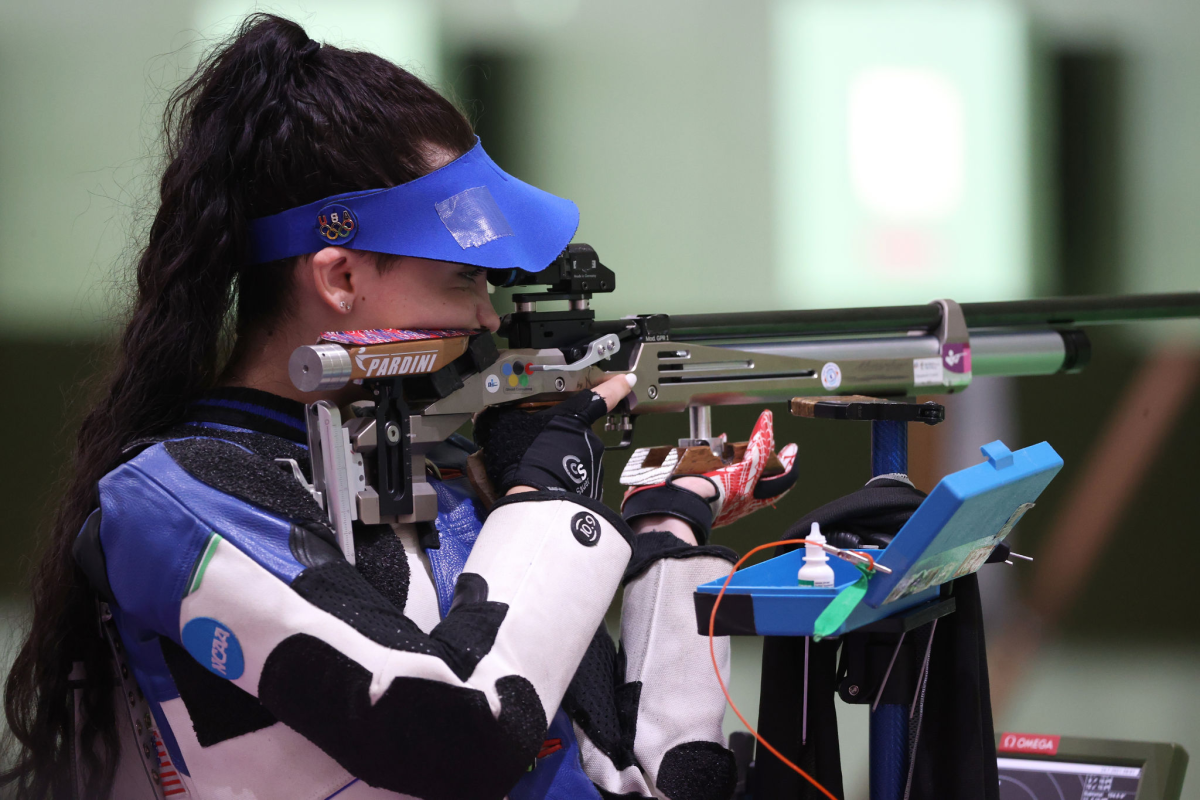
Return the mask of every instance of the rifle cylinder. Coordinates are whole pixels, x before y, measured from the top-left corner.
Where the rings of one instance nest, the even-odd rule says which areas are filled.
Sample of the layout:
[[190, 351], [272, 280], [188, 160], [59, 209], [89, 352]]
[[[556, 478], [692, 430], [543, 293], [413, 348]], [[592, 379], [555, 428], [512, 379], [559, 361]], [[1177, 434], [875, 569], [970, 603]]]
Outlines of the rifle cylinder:
[[[1044, 375], [1076, 371], [1086, 366], [1090, 349], [1086, 335], [1078, 330], [1011, 331], [971, 331], [972, 372], [974, 376], [1021, 376]], [[910, 359], [936, 357], [939, 353], [939, 342], [935, 336], [905, 336], [838, 340], [816, 340], [806, 339], [760, 343], [723, 343], [714, 346], [772, 355], [834, 361], [851, 361], [865, 359]]]
[[352, 372], [351, 358], [345, 347], [335, 344], [320, 344], [296, 348], [289, 360], [289, 376], [296, 387], [302, 391], [308, 392], [337, 389], [343, 386], [350, 380]]

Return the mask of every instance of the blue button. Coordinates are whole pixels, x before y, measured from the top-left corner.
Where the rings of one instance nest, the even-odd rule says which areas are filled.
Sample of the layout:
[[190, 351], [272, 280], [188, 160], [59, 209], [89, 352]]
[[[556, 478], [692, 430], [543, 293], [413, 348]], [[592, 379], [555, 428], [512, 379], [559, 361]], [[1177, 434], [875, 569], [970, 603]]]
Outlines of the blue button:
[[502, 373], [507, 376], [512, 374], [512, 364], [506, 361], [502, 366]]
[[1014, 463], [1014, 456], [1010, 449], [999, 440], [996, 440], [980, 447], [980, 451], [986, 456], [988, 460], [996, 470], [1007, 468]]

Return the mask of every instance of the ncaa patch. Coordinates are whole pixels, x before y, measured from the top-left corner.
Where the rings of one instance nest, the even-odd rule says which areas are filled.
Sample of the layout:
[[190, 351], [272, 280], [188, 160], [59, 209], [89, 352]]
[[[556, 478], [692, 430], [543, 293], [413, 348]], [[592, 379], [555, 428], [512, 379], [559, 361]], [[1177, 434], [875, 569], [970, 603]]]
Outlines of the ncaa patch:
[[343, 245], [349, 243], [354, 237], [358, 228], [358, 220], [352, 211], [344, 205], [332, 204], [321, 209], [317, 216], [317, 230], [323, 242], [328, 245]]
[[241, 677], [244, 671], [244, 656], [237, 638], [229, 628], [215, 619], [204, 617], [191, 619], [184, 627], [181, 636], [184, 648], [203, 666], [218, 676], [231, 680]]
[[570, 526], [574, 537], [582, 544], [589, 547], [594, 546], [598, 543], [601, 531], [599, 522], [595, 516], [589, 512], [584, 511], [575, 514], [571, 519]]

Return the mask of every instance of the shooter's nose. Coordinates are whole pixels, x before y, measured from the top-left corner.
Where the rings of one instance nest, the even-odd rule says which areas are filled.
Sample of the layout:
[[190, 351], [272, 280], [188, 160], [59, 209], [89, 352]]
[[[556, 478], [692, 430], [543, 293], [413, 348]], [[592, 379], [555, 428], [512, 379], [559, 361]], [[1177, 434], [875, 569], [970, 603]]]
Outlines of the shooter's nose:
[[485, 294], [480, 300], [477, 305], [477, 320], [480, 327], [484, 328], [493, 333], [498, 330], [500, 323], [500, 319], [492, 304], [490, 295]]

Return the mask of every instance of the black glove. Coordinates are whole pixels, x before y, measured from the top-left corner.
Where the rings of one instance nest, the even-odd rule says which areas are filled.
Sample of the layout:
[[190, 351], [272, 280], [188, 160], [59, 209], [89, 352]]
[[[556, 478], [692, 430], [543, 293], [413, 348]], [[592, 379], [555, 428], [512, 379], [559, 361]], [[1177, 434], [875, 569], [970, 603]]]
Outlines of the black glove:
[[545, 490], [564, 490], [599, 500], [602, 494], [603, 482], [602, 458], [604, 451], [603, 443], [591, 430], [591, 425], [608, 413], [604, 398], [589, 390], [577, 394], [564, 402], [539, 412], [529, 413], [513, 407], [490, 406], [475, 422], [475, 439], [483, 448], [484, 465], [490, 481], [501, 495], [514, 486], [523, 485]]

